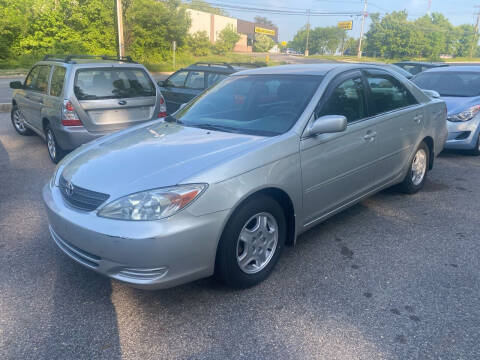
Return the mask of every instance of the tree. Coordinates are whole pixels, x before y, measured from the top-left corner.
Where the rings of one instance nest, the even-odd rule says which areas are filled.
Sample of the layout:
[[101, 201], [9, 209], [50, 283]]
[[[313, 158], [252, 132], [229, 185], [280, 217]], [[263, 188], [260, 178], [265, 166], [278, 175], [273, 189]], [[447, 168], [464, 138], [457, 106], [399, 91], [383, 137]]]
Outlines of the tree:
[[255, 16], [254, 19], [254, 23], [261, 25], [264, 25], [269, 26], [276, 27], [276, 26], [272, 21], [265, 17], [259, 16]]
[[140, 61], [151, 62], [157, 62], [164, 61], [170, 58], [172, 41], [176, 41], [178, 48], [184, 45], [190, 25], [190, 20], [184, 8], [180, 6], [180, 0], [165, 0], [161, 1], [151, 0], [133, 0], [126, 13], [125, 25], [126, 29], [126, 46], [127, 52]]
[[205, 56], [209, 53], [212, 46], [209, 38], [206, 31], [197, 32], [187, 37], [187, 44], [190, 51], [192, 53], [196, 56]]
[[224, 16], [228, 16], [228, 13], [224, 10], [220, 8], [214, 7], [202, 0], [193, 0], [188, 4], [186, 5], [187, 7], [188, 8], [201, 11]]
[[[334, 54], [340, 50], [341, 43], [346, 31], [334, 26], [329, 27], [318, 27], [311, 30], [309, 37], [309, 52], [312, 54]], [[298, 31], [293, 40], [289, 43], [289, 47], [293, 48], [301, 53], [305, 52], [306, 44], [306, 28], [304, 27]]]
[[240, 36], [233, 27], [232, 25], [229, 25], [223, 29], [220, 33], [216, 42], [214, 46], [214, 51], [218, 54], [224, 55], [228, 52], [232, 51], [236, 43], [240, 40]]
[[256, 52], [266, 52], [270, 50], [274, 45], [275, 44], [274, 40], [270, 37], [266, 35], [262, 34], [257, 34], [255, 37], [255, 41], [253, 45], [253, 50]]

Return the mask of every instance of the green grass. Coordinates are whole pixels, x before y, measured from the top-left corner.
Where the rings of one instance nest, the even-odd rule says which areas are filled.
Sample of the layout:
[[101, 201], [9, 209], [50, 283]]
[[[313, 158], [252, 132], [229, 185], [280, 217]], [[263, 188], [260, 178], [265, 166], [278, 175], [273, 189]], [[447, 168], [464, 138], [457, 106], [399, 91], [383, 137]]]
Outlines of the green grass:
[[401, 61], [405, 60], [418, 61], [424, 61], [428, 62], [432, 61], [437, 62], [443, 62], [447, 63], [456, 62], [480, 62], [480, 58], [460, 57], [448, 59], [431, 59], [419, 57], [414, 57], [406, 59], [402, 58], [391, 59], [368, 57], [362, 56], [361, 60], [356, 56], [345, 56], [323, 55], [313, 55], [308, 57], [310, 58], [335, 61], [358, 62], [375, 62], [392, 63]]

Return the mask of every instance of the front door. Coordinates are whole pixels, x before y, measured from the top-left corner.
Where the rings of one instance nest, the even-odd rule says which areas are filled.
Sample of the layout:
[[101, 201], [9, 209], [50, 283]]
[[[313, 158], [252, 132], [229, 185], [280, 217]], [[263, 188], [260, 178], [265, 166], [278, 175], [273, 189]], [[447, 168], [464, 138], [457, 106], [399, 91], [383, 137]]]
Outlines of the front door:
[[304, 226], [308, 226], [316, 221], [371, 190], [374, 179], [374, 171], [378, 154], [378, 144], [376, 134], [376, 119], [368, 117], [368, 113], [365, 89], [366, 85], [359, 71], [337, 77], [322, 98], [314, 114], [315, 118], [325, 115], [342, 115], [346, 117], [348, 122], [347, 128], [344, 132], [331, 134], [323, 134], [302, 139], [300, 145], [303, 191]]
[[205, 73], [202, 71], [189, 71], [183, 70], [174, 74], [165, 81], [163, 87], [161, 87], [161, 91], [166, 101], [167, 107], [167, 113], [171, 114], [177, 110], [183, 104], [188, 102], [200, 93], [205, 87]]

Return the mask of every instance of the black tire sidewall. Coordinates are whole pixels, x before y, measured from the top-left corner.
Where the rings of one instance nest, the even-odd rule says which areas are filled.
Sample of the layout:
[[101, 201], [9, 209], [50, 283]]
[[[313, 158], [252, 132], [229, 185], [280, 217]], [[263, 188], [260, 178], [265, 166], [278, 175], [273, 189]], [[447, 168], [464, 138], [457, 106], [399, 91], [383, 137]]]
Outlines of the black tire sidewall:
[[17, 133], [23, 136], [29, 135], [31, 134], [31, 130], [30, 129], [26, 127], [24, 132], [23, 130], [23, 132], [19, 130], [15, 124], [14, 119], [14, 115], [15, 111], [19, 110], [18, 107], [19, 106], [14, 105], [12, 106], [11, 115], [11, 121], [14, 128]]
[[480, 155], [480, 151], [479, 147], [480, 143], [480, 133], [477, 137], [477, 141], [475, 145], [475, 148], [470, 151], [470, 154], [474, 156], [478, 156]]
[[[45, 127], [45, 132], [47, 151], [49, 156], [52, 161], [56, 164], [61, 160], [63, 152], [62, 150], [57, 143], [55, 135], [49, 124], [48, 123]], [[48, 132], [51, 132], [54, 141], [55, 149], [55, 158], [52, 157], [48, 148]]]
[[[417, 192], [422, 189], [425, 183], [427, 178], [429, 165], [430, 161], [430, 150], [426, 143], [422, 141], [415, 151], [413, 156], [409, 163], [409, 167], [405, 178], [401, 185], [402, 190], [407, 193], [412, 194]], [[416, 153], [421, 149], [424, 149], [427, 155], [427, 164], [424, 176], [421, 183], [417, 185], [413, 184], [411, 174], [412, 164], [415, 158]]]
[[[263, 195], [259, 195], [249, 199], [236, 210], [230, 218], [222, 234], [217, 251], [216, 268], [216, 275], [227, 285], [238, 288], [244, 288], [254, 286], [267, 278], [275, 266], [284, 248], [287, 235], [287, 229], [285, 217], [283, 209], [273, 198]], [[278, 243], [274, 255], [266, 267], [259, 272], [254, 274], [247, 274], [241, 270], [236, 259], [237, 243], [240, 232], [247, 221], [254, 215], [262, 212], [268, 212], [274, 217], [278, 225]]]

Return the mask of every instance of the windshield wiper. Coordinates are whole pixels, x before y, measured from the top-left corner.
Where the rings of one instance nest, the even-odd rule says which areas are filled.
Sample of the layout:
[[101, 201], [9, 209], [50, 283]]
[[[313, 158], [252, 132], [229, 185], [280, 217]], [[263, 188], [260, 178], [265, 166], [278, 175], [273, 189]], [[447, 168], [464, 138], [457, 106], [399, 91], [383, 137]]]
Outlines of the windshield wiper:
[[232, 127], [227, 126], [210, 124], [205, 123], [203, 124], [187, 124], [190, 126], [204, 129], [209, 130], [219, 131], [228, 132], [238, 133], [239, 131], [239, 129]]
[[171, 115], [167, 115], [167, 117], [165, 117], [164, 121], [171, 123], [183, 124], [183, 122], [182, 121], [177, 119]]

